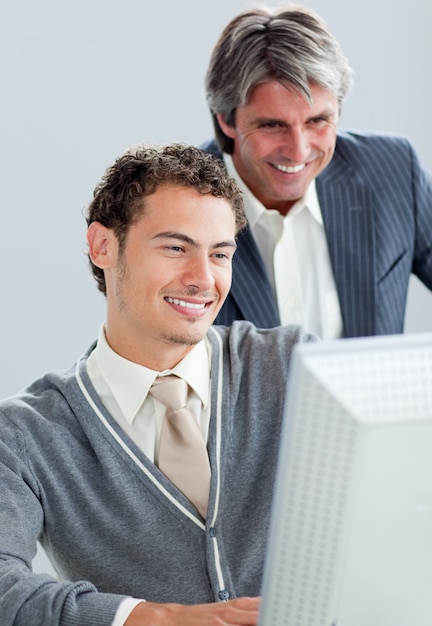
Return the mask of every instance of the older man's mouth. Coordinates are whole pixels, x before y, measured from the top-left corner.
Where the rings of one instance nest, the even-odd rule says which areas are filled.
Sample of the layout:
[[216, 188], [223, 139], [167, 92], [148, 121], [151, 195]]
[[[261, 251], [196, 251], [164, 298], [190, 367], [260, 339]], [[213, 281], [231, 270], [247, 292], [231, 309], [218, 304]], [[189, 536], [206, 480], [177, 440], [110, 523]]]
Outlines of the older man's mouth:
[[273, 167], [279, 171], [286, 173], [297, 173], [304, 169], [306, 165], [307, 164], [303, 163], [295, 166], [287, 166], [275, 164], [273, 164]]

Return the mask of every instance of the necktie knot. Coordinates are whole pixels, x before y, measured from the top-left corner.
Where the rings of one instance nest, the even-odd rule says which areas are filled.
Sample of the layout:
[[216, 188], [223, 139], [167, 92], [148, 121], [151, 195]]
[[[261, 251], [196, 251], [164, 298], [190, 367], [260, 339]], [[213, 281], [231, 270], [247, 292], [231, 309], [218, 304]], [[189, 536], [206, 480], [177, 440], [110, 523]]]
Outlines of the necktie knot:
[[182, 379], [173, 375], [157, 377], [150, 389], [149, 394], [163, 404], [169, 411], [175, 411], [185, 407], [186, 406], [188, 391], [188, 384]]

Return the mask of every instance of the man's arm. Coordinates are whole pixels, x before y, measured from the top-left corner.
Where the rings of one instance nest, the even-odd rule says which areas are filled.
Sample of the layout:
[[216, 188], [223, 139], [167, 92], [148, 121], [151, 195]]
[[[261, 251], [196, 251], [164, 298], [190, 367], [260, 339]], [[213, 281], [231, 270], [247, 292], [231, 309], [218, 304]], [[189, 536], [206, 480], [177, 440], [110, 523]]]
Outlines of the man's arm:
[[149, 602], [142, 602], [132, 611], [124, 626], [185, 626], [210, 626], [216, 623], [220, 626], [257, 626], [260, 599], [244, 597], [225, 602], [188, 606], [177, 604], [160, 604]]
[[[68, 623], [77, 625], [104, 624], [111, 626], [121, 603], [129, 601], [125, 596], [100, 592], [91, 584], [84, 581], [60, 582], [48, 575], [32, 573], [30, 565], [36, 550], [36, 543], [43, 525], [43, 511], [38, 493], [38, 483], [25, 464], [25, 446], [22, 440], [22, 454], [15, 453], [13, 449], [18, 446], [20, 439], [19, 429], [14, 428], [12, 437], [8, 438], [3, 427], [2, 437], [9, 442], [0, 441], [0, 482], [2, 486], [0, 514], [0, 604], [1, 626], [26, 626], [47, 623], [47, 615], [52, 624]], [[256, 626], [259, 600], [255, 599], [237, 599], [229, 602], [190, 606], [144, 602], [133, 608], [123, 626], [184, 626], [184, 624], [206, 626], [217, 622], [222, 626]]]

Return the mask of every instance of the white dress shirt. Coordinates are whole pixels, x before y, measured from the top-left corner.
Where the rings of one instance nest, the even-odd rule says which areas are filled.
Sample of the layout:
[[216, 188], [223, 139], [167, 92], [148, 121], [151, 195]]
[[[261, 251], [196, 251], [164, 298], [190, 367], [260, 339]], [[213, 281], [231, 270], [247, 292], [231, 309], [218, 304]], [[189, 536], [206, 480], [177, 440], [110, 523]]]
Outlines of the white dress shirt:
[[[105, 406], [112, 416], [140, 449], [146, 454], [151, 461], [157, 462], [157, 453], [165, 408], [162, 404], [147, 394], [157, 375], [174, 374], [184, 379], [192, 387], [187, 404], [195, 416], [205, 439], [207, 442], [210, 413], [210, 343], [205, 339], [201, 341], [171, 370], [155, 371], [127, 360], [112, 350], [108, 343], [102, 326], [100, 330], [97, 345], [87, 360], [87, 370], [92, 383]], [[133, 609], [143, 600], [129, 597], [120, 604], [111, 626], [123, 626]]]
[[304, 197], [292, 206], [285, 218], [277, 210], [266, 209], [252, 193], [237, 173], [231, 155], [223, 154], [228, 173], [236, 179], [243, 193], [246, 217], [262, 257], [275, 294], [282, 324], [302, 324], [307, 331], [315, 334], [324, 339], [341, 338], [343, 329], [339, 301], [329, 255], [326, 236], [314, 180], [310, 185]]

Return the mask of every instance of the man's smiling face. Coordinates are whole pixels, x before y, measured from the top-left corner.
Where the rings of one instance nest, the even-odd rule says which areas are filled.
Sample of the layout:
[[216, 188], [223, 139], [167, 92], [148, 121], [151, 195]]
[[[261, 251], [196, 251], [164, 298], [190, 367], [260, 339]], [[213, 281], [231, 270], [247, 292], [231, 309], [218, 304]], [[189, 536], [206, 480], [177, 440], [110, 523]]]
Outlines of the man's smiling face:
[[157, 370], [172, 366], [203, 338], [219, 311], [229, 291], [232, 273], [232, 260], [235, 250], [235, 219], [232, 206], [226, 199], [202, 194], [192, 188], [164, 184], [153, 194], [145, 198], [143, 213], [130, 225], [123, 249], [119, 249], [118, 242], [113, 232], [99, 224], [92, 225], [88, 241], [101, 241], [93, 249], [94, 262], [104, 269], [107, 288], [107, 314], [106, 331], [107, 339], [113, 349], [124, 357]]
[[252, 192], [265, 207], [276, 209], [285, 215], [297, 200], [303, 197], [310, 183], [328, 165], [334, 153], [339, 106], [336, 96], [330, 92], [316, 85], [311, 85], [312, 104], [308, 103], [300, 93], [283, 85], [274, 79], [258, 85], [252, 90], [248, 103], [236, 110], [234, 127], [228, 126], [220, 113], [218, 119], [224, 133], [234, 141], [233, 162], [240, 176]]

